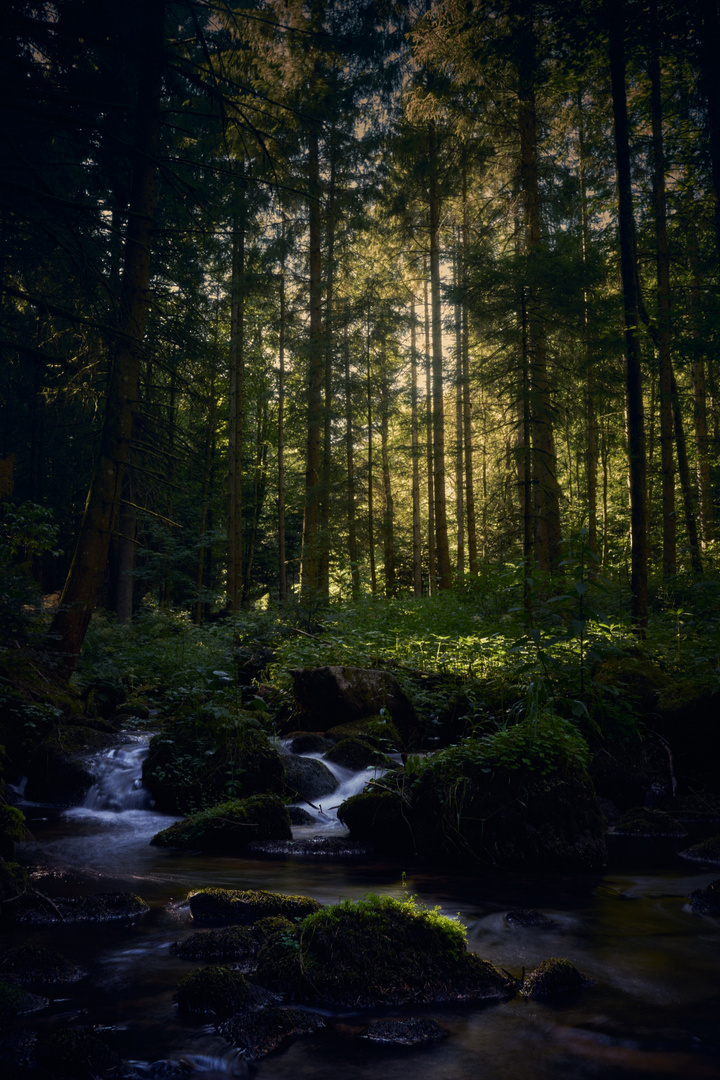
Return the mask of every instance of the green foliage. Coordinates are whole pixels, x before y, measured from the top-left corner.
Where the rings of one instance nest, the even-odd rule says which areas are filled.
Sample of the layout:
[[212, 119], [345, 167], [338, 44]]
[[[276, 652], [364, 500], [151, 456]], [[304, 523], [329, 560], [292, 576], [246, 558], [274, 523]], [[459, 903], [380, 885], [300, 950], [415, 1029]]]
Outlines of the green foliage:
[[47, 553], [53, 555], [62, 554], [56, 550], [58, 529], [49, 510], [32, 502], [15, 503], [0, 499], [0, 645], [14, 643], [27, 644], [38, 637], [43, 625], [40, 590], [30, 575], [33, 557]]

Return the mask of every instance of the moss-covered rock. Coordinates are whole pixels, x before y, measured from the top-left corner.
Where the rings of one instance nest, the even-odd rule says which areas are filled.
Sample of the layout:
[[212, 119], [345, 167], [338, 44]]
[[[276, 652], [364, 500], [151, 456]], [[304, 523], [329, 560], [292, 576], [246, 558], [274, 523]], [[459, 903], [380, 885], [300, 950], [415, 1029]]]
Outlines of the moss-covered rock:
[[317, 732], [294, 732], [289, 735], [289, 752], [295, 755], [315, 753], [324, 753], [332, 746], [332, 741], [324, 736]]
[[362, 1032], [362, 1036], [373, 1042], [402, 1046], [416, 1046], [441, 1041], [448, 1037], [448, 1031], [440, 1026], [436, 1021], [430, 1018], [409, 1018], [411, 1019], [383, 1020], [377, 1021], [371, 1024]]
[[635, 807], [626, 812], [621, 819], [611, 830], [612, 834], [642, 838], [682, 838], [687, 836], [687, 831], [676, 820], [671, 814], [654, 808], [642, 807]]
[[414, 707], [391, 672], [375, 669], [367, 669], [338, 666], [319, 667], [293, 671], [296, 715], [306, 722], [307, 729], [323, 732], [339, 724], [350, 723], [383, 713], [391, 719], [402, 742], [402, 749], [412, 749], [419, 740], [419, 726]]
[[301, 806], [291, 805], [287, 808], [291, 825], [296, 826], [316, 825], [318, 820], [315, 816]]
[[522, 984], [520, 992], [523, 996], [542, 999], [552, 999], [578, 993], [582, 988], [590, 984], [590, 980], [581, 974], [572, 962], [566, 959], [553, 957], [544, 961], [526, 977]]
[[85, 972], [55, 951], [39, 946], [24, 944], [10, 949], [0, 956], [0, 973], [11, 978], [13, 982], [23, 985], [41, 985], [50, 986], [75, 982], [84, 977]]
[[[11, 860], [14, 852], [15, 843], [21, 841], [25, 835], [25, 820], [21, 810], [0, 801], [0, 858]], [[2, 791], [0, 789], [0, 798]]]
[[35, 994], [29, 993], [10, 982], [3, 979], [0, 983], [0, 1025], [13, 1020], [17, 1017], [37, 1011], [48, 1005], [48, 999]]
[[190, 973], [179, 984], [177, 994], [178, 1009], [185, 1015], [191, 1017], [214, 1016], [220, 1018], [227, 1017], [237, 1012], [260, 1007], [276, 1002], [276, 997], [263, 988], [254, 985], [240, 972], [221, 965], [212, 965]]
[[220, 1032], [232, 1045], [238, 1048], [246, 1059], [253, 1060], [261, 1059], [292, 1039], [305, 1035], [311, 1034], [325, 1026], [322, 1016], [298, 1009], [277, 1007], [270, 1007], [237, 1015], [220, 1025]]
[[131, 922], [150, 911], [143, 899], [132, 893], [110, 892], [88, 897], [60, 897], [51, 901], [46, 897], [34, 892], [23, 896], [6, 907], [9, 917], [20, 923], [35, 925], [50, 925], [60, 923], [98, 923], [118, 921]]
[[679, 855], [683, 858], [691, 861], [708, 863], [712, 865], [720, 865], [720, 834], [705, 839], [679, 852]]
[[700, 915], [720, 916], [720, 878], [705, 888], [693, 891], [689, 897], [690, 905], [693, 912]]
[[189, 899], [191, 913], [196, 922], [208, 925], [249, 925], [271, 916], [283, 916], [290, 920], [302, 919], [309, 914], [321, 910], [322, 905], [310, 897], [257, 890], [237, 890], [209, 887], [190, 894]]
[[244, 960], [254, 956], [262, 943], [253, 928], [241, 926], [230, 926], [217, 929], [193, 933], [188, 938], [171, 944], [171, 952], [184, 960], [202, 961], [207, 964]]
[[292, 935], [277, 935], [258, 955], [257, 979], [272, 989], [290, 993], [296, 1000], [316, 1005], [362, 1007], [418, 1002], [463, 1000], [470, 1001], [499, 999], [511, 995], [512, 981], [489, 963], [467, 951], [465, 930], [459, 923], [409, 901], [403, 902], [387, 897], [371, 896], [357, 903], [346, 901], [306, 917]]
[[57, 747], [53, 742], [47, 741], [40, 746], [27, 762], [27, 781], [24, 793], [29, 800], [63, 806], [69, 806], [79, 804], [94, 782], [94, 776], [83, 763]]
[[153, 836], [151, 842], [154, 846], [200, 850], [233, 854], [246, 850], [251, 841], [260, 840], [291, 839], [292, 831], [286, 807], [277, 795], [259, 795], [241, 800], [231, 800], [202, 811], [178, 822]]
[[51, 1034], [39, 1042], [37, 1050], [37, 1063], [43, 1077], [51, 1077], [60, 1080], [92, 1080], [116, 1074], [122, 1064], [119, 1056], [96, 1035], [84, 1030], [65, 1028]]
[[227, 796], [228, 776], [232, 775], [236, 797], [246, 798], [253, 795], [269, 793], [282, 794], [285, 784], [285, 772], [282, 757], [270, 740], [258, 727], [254, 717], [242, 718], [235, 722], [215, 722], [201, 710], [198, 714], [177, 722], [166, 731], [153, 737], [143, 767], [143, 782], [152, 794], [157, 809], [174, 814], [193, 813], [224, 800]]
[[378, 787], [374, 787], [351, 797], [343, 802], [338, 809], [338, 818], [348, 829], [353, 840], [371, 843], [377, 851], [385, 853], [403, 853], [408, 855], [414, 852], [415, 846], [412, 830], [410, 808], [400, 792]]
[[334, 792], [338, 786], [338, 781], [329, 768], [320, 759], [283, 755], [283, 762], [285, 767], [287, 788], [288, 792], [293, 799], [314, 802]]
[[373, 767], [385, 767], [388, 763], [387, 756], [363, 740], [356, 738], [345, 738], [332, 747], [325, 755], [325, 759], [350, 770], [355, 771]]

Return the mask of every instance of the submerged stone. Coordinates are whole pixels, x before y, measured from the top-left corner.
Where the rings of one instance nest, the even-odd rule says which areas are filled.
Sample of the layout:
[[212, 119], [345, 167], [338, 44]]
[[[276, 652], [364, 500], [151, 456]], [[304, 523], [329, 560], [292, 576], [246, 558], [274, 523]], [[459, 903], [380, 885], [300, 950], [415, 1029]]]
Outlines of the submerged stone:
[[325, 1026], [323, 1018], [316, 1014], [297, 1009], [276, 1007], [255, 1010], [234, 1016], [220, 1026], [219, 1030], [224, 1037], [250, 1060], [257, 1060], [266, 1056], [291, 1039], [310, 1034]]
[[434, 1020], [429, 1018], [410, 1018], [412, 1019], [382, 1020], [371, 1024], [362, 1032], [362, 1036], [372, 1041], [389, 1044], [407, 1046], [415, 1046], [440, 1041], [448, 1037], [449, 1033]]
[[306, 896], [284, 894], [258, 890], [234, 890], [209, 887], [193, 893], [189, 896], [190, 910], [194, 919], [207, 925], [237, 924], [248, 925], [267, 917], [281, 915], [292, 920], [301, 919], [313, 912], [320, 911], [323, 907], [315, 900]]
[[280, 858], [287, 857], [337, 859], [367, 857], [375, 851], [373, 845], [344, 837], [330, 836], [314, 836], [290, 841], [273, 841], [252, 843], [249, 847], [249, 852], [255, 855]]
[[200, 960], [206, 963], [241, 960], [254, 956], [262, 943], [252, 927], [231, 926], [207, 931], [196, 932], [180, 942], [173, 942], [170, 947], [173, 954], [185, 960]]
[[549, 999], [577, 993], [584, 987], [590, 984], [590, 980], [586, 979], [578, 970], [572, 962], [566, 959], [553, 957], [544, 961], [526, 977], [521, 986], [520, 993], [526, 997]]
[[544, 928], [551, 928], [557, 924], [540, 911], [533, 909], [515, 909], [505, 913], [504, 917], [505, 921], [514, 926]]
[[37, 1061], [43, 1077], [48, 1076], [62, 1078], [62, 1080], [96, 1080], [100, 1077], [118, 1075], [122, 1062], [118, 1055], [97, 1036], [84, 1030], [66, 1028], [52, 1034], [38, 1044]]
[[10, 949], [0, 957], [0, 972], [22, 985], [40, 984], [48, 986], [74, 982], [82, 979], [86, 974], [60, 954], [47, 948], [24, 944]]

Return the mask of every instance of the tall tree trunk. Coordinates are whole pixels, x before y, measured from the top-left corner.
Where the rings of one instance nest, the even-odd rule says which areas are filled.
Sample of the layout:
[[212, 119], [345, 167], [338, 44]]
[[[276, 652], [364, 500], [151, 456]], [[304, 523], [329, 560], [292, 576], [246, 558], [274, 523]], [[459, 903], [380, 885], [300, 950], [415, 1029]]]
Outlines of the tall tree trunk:
[[[547, 347], [544, 322], [532, 284], [528, 282], [525, 295], [527, 327], [527, 343], [530, 362], [532, 407], [532, 462], [534, 486], [534, 561], [539, 569], [548, 572], [555, 570], [560, 562], [560, 505], [548, 370]], [[518, 118], [520, 134], [520, 186], [525, 250], [530, 264], [539, 257], [541, 244], [540, 201], [538, 172], [537, 123], [535, 86], [537, 67], [534, 19], [531, 5], [523, 14], [519, 28], [520, 62], [518, 66]]]
[[430, 341], [430, 312], [428, 290], [428, 278], [427, 257], [424, 256], [423, 265], [424, 329], [425, 353], [426, 415], [426, 448], [428, 504], [428, 595], [436, 593], [437, 583], [435, 532], [433, 454], [432, 355]]
[[[598, 554], [597, 529], [597, 497], [598, 437], [597, 424], [595, 362], [593, 345], [592, 308], [590, 292], [585, 281], [583, 291], [583, 326], [585, 365], [585, 398], [586, 448], [586, 492], [588, 512], [588, 549], [597, 560]], [[586, 171], [586, 153], [584, 115], [582, 91], [578, 91], [578, 134], [581, 201], [581, 233], [583, 269], [586, 274], [589, 253], [590, 236]]]
[[332, 402], [333, 398], [332, 383], [334, 364], [334, 338], [333, 315], [335, 262], [336, 166], [335, 131], [332, 127], [329, 142], [330, 168], [327, 219], [327, 272], [324, 338], [325, 345], [323, 441], [323, 458], [321, 502], [321, 535], [319, 572], [320, 588], [324, 599], [329, 601], [329, 556], [331, 465]]
[[447, 522], [445, 474], [445, 440], [441, 293], [439, 234], [440, 222], [440, 199], [438, 173], [438, 155], [436, 126], [433, 120], [428, 127], [429, 206], [431, 323], [432, 357], [433, 470], [436, 552], [439, 588], [446, 589], [452, 588], [452, 572], [449, 549]]
[[243, 577], [243, 507], [242, 503], [243, 465], [244, 360], [244, 301], [245, 245], [244, 194], [242, 182], [237, 181], [236, 196], [240, 204], [233, 219], [232, 238], [231, 299], [231, 320], [229, 362], [228, 473], [228, 563], [227, 588], [230, 610], [237, 611], [242, 607]]
[[368, 307], [367, 324], [367, 406], [368, 440], [367, 460], [368, 464], [368, 540], [371, 586], [371, 593], [374, 597], [377, 593], [377, 579], [374, 534], [374, 472], [373, 449], [373, 401], [372, 370], [370, 340], [370, 312]]
[[[455, 420], [455, 474], [457, 530], [456, 569], [459, 576], [465, 573], [465, 520], [463, 479], [464, 475], [463, 460], [464, 441], [463, 436], [463, 362], [461, 305], [457, 300], [454, 306], [455, 328], [455, 359], [456, 363], [455, 378], [456, 397]], [[460, 284], [460, 253], [457, 247], [454, 263], [455, 285], [456, 291]]]
[[718, 44], [720, 37], [720, 17], [718, 0], [699, 0], [697, 7], [699, 15], [701, 83], [708, 107], [709, 134], [708, 143], [710, 155], [716, 251], [720, 261], [720, 67], [717, 54]]
[[670, 279], [667, 231], [667, 220], [660, 70], [657, 0], [650, 0], [650, 49], [649, 68], [651, 84], [651, 113], [653, 156], [653, 201], [655, 222], [658, 311], [658, 330], [657, 337], [660, 367], [659, 381], [662, 500], [663, 578], [673, 577], [677, 570], [675, 492], [675, 474], [673, 450], [672, 368], [670, 348]]
[[325, 373], [322, 320], [322, 280], [320, 178], [318, 132], [317, 127], [311, 123], [308, 134], [308, 205], [309, 227], [309, 294], [310, 298], [308, 356], [308, 398], [304, 513], [300, 594], [302, 601], [315, 601], [321, 596], [320, 520], [321, 452], [323, 436], [323, 394]]
[[286, 541], [285, 512], [286, 483], [285, 468], [285, 421], [284, 417], [285, 399], [285, 342], [286, 320], [285, 269], [283, 260], [280, 276], [279, 351], [278, 404], [278, 443], [277, 447], [278, 463], [278, 542], [279, 600], [283, 605], [288, 599]]
[[381, 454], [384, 500], [383, 538], [384, 548], [384, 563], [385, 595], [389, 598], [394, 597], [396, 592], [396, 580], [394, 538], [394, 508], [390, 474], [389, 437], [390, 392], [387, 365], [387, 355], [386, 342], [383, 338], [381, 349]]
[[138, 399], [141, 353], [147, 313], [152, 224], [154, 212], [163, 64], [165, 6], [163, 0], [152, 0], [141, 5], [143, 31], [140, 40], [136, 118], [128, 222], [126, 231], [118, 333], [114, 345], [100, 448], [72, 561], [58, 610], [48, 631], [47, 646], [57, 654], [59, 677], [68, 678], [74, 669], [99, 592], [107, 560], [111, 533], [115, 525], [132, 432], [133, 417]]
[[410, 327], [411, 331], [411, 444], [412, 466], [412, 509], [413, 531], [413, 593], [416, 598], [422, 596], [422, 561], [419, 462], [418, 395], [417, 332], [415, 297], [413, 292], [411, 303]]
[[[462, 420], [464, 445], [465, 497], [468, 549], [468, 562], [470, 573], [475, 576], [479, 570], [473, 464], [472, 402], [470, 380], [469, 321], [467, 301], [463, 297], [462, 310], [461, 344], [462, 368]], [[467, 189], [467, 167], [464, 162], [462, 177], [462, 194], [463, 206], [461, 260], [461, 282], [464, 289], [467, 284], [469, 233]], [[485, 436], [483, 418], [483, 469], [485, 466]], [[486, 505], [484, 501], [483, 506], [483, 521], [486, 522]]]
[[685, 520], [693, 572], [699, 577], [703, 572], [694, 503], [683, 423], [678, 389], [674, 374], [671, 368], [671, 391], [673, 418], [678, 459], [678, 470], [683, 500]]
[[353, 411], [353, 402], [350, 357], [350, 343], [346, 318], [343, 334], [345, 401], [347, 496], [348, 552], [350, 562], [352, 598], [358, 600], [360, 593], [360, 569], [359, 562], [360, 554], [357, 536], [356, 513], [356, 488], [354, 450]]
[[648, 556], [646, 490], [647, 475], [640, 347], [637, 334], [639, 301], [638, 293], [628, 125], [625, 79], [625, 33], [624, 0], [605, 0], [607, 20], [610, 32], [609, 55], [612, 94], [618, 194], [618, 222], [624, 319], [631, 532], [631, 616], [635, 631], [643, 636], [648, 620]]
[[210, 514], [210, 493], [212, 489], [213, 467], [215, 452], [215, 434], [218, 404], [216, 386], [217, 336], [217, 317], [213, 347], [205, 435], [202, 481], [202, 503], [200, 533], [200, 545], [198, 555], [197, 584], [197, 596], [195, 610], [195, 624], [202, 624], [205, 607], [203, 600], [203, 590], [207, 557]]

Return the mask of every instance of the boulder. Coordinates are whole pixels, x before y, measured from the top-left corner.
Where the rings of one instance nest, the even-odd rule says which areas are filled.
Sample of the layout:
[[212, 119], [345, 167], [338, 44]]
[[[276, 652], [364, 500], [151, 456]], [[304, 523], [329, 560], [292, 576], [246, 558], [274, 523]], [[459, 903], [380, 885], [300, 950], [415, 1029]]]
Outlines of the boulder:
[[533, 909], [514, 909], [505, 913], [504, 918], [506, 922], [512, 926], [527, 928], [537, 928], [550, 929], [557, 925], [554, 921], [545, 916], [543, 912]]
[[332, 745], [332, 741], [317, 732], [299, 732], [290, 734], [289, 752], [296, 755], [314, 753], [325, 753]]
[[286, 777], [286, 784], [292, 796], [298, 800], [314, 802], [323, 797], [333, 793], [338, 787], [338, 781], [329, 768], [320, 760], [313, 758], [283, 755]]
[[153, 836], [150, 842], [155, 846], [198, 850], [234, 854], [244, 851], [253, 840], [282, 840], [291, 838], [292, 832], [286, 806], [277, 795], [258, 795], [245, 799], [227, 801], [188, 817]]
[[190, 973], [179, 983], [177, 995], [178, 1008], [184, 1015], [192, 1017], [212, 1016], [221, 1018], [230, 1016], [234, 1013], [276, 1003], [277, 997], [268, 991], [249, 982], [245, 976], [240, 972], [221, 965], [212, 965]]
[[377, 852], [410, 855], [416, 850], [412, 829], [410, 808], [399, 792], [374, 787], [351, 797], [343, 802], [338, 810], [338, 818], [348, 829], [353, 840], [370, 844]]
[[332, 747], [325, 755], [325, 759], [337, 765], [355, 772], [368, 768], [377, 767], [382, 767], [388, 764], [387, 756], [379, 751], [362, 739], [356, 738], [345, 738]]
[[449, 1033], [434, 1020], [429, 1018], [411, 1018], [409, 1019], [383, 1020], [372, 1023], [362, 1032], [362, 1036], [374, 1042], [403, 1046], [415, 1046], [440, 1041], [448, 1037]]
[[710, 884], [707, 888], [693, 891], [689, 896], [690, 906], [692, 910], [695, 914], [715, 916], [716, 917], [720, 916], [720, 878]]
[[139, 897], [132, 893], [110, 892], [86, 897], [56, 898], [52, 899], [37, 893], [29, 893], [8, 905], [7, 909], [9, 917], [20, 923], [35, 925], [44, 925], [77, 923], [130, 922], [150, 911], [148, 905]]
[[283, 916], [292, 920], [301, 919], [311, 913], [321, 910], [322, 906], [315, 900], [306, 896], [282, 894], [259, 890], [234, 890], [209, 887], [190, 894], [189, 899], [191, 914], [198, 923], [209, 925], [225, 925], [230, 924], [249, 925], [271, 916]]
[[340, 836], [312, 836], [288, 841], [271, 841], [252, 843], [249, 848], [249, 852], [254, 855], [275, 858], [317, 858], [330, 859], [365, 858], [374, 853], [375, 849], [374, 845]]
[[48, 743], [42, 745], [31, 757], [27, 764], [27, 781], [25, 789], [25, 797], [29, 800], [65, 807], [79, 804], [94, 782], [94, 776], [83, 763]]
[[683, 858], [691, 861], [708, 863], [712, 865], [720, 865], [720, 835], [716, 835], [705, 839], [677, 853]]
[[629, 810], [610, 830], [612, 834], [642, 838], [683, 838], [687, 836], [687, 832], [672, 815], [659, 809], [644, 807], [636, 807]]
[[11, 948], [0, 957], [0, 974], [21, 985], [32, 985], [53, 986], [75, 982], [85, 977], [85, 972], [58, 953], [45, 947], [23, 944]]
[[417, 744], [419, 733], [418, 721], [414, 708], [394, 676], [389, 672], [377, 669], [367, 669], [339, 666], [328, 666], [293, 671], [293, 689], [297, 716], [311, 730], [323, 732], [337, 725], [359, 720], [382, 713], [389, 716], [403, 741], [403, 749], [410, 749]]
[[525, 978], [520, 989], [521, 996], [542, 999], [554, 999], [578, 993], [583, 987], [590, 985], [591, 981], [581, 974], [572, 962], [566, 959], [553, 957], [544, 961]]
[[302, 1010], [275, 1006], [242, 1013], [221, 1024], [219, 1029], [221, 1034], [234, 1046], [240, 1050], [246, 1059], [257, 1060], [266, 1056], [291, 1039], [310, 1034], [325, 1026], [322, 1016]]
[[411, 1002], [499, 1000], [513, 995], [514, 982], [490, 963], [467, 951], [465, 928], [453, 920], [419, 905], [412, 900], [403, 901], [372, 895], [359, 902], [344, 901], [306, 917], [292, 933], [273, 937], [258, 955], [257, 981], [276, 991], [290, 994], [297, 1002], [332, 1007], [370, 1008]]

